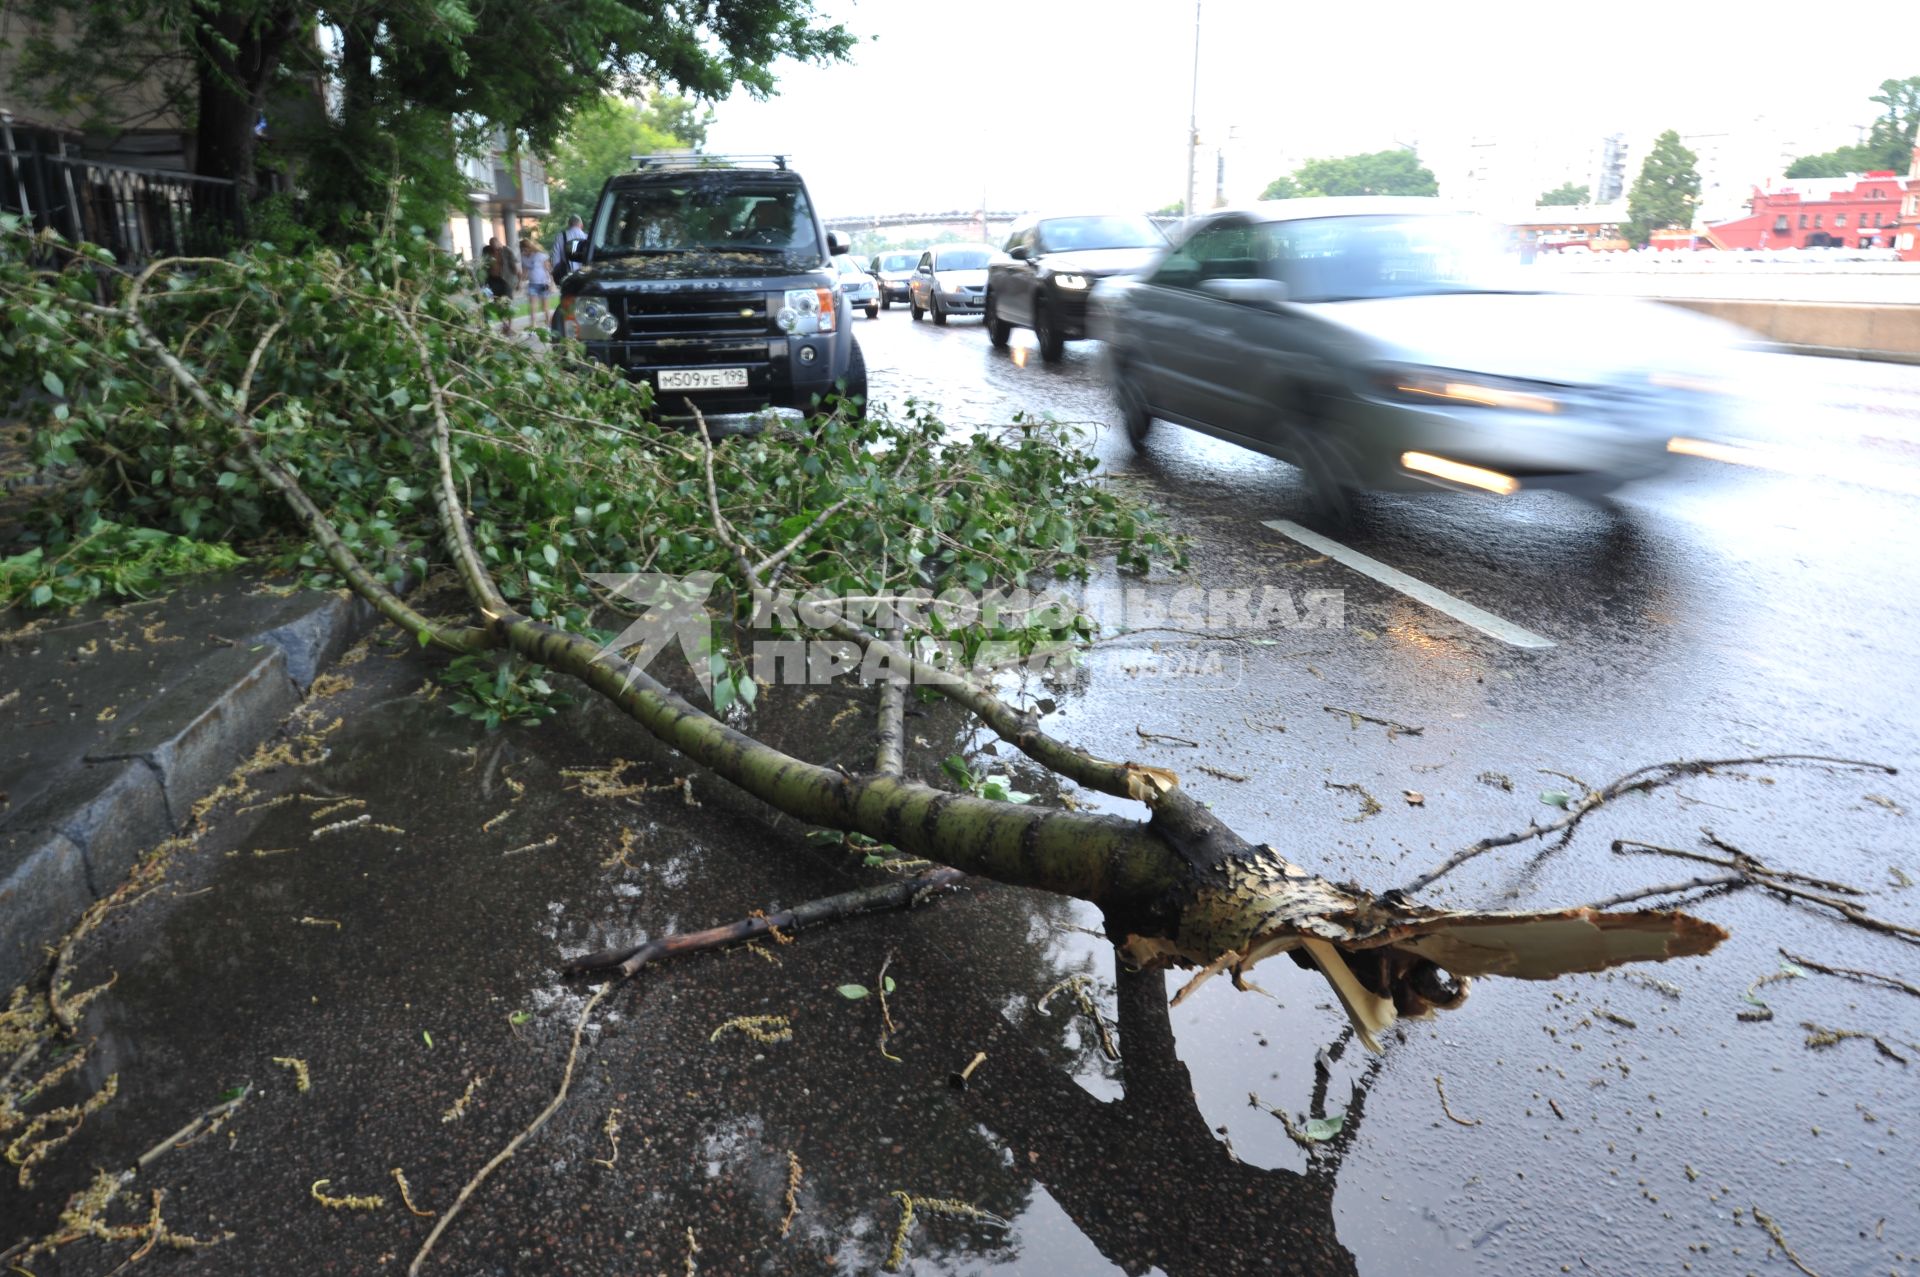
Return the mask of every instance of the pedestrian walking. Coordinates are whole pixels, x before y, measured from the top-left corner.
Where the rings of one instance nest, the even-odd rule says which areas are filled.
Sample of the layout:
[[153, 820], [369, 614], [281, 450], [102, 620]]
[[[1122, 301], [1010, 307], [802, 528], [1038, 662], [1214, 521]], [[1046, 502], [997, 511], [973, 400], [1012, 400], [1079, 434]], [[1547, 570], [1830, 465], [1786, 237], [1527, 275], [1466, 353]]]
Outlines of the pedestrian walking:
[[550, 268], [554, 283], [562, 281], [573, 268], [581, 263], [585, 251], [584, 247], [587, 236], [581, 216], [575, 215], [570, 218], [568, 225], [556, 240]]
[[548, 297], [553, 293], [553, 280], [549, 254], [524, 237], [519, 244], [522, 267], [522, 278], [528, 295], [530, 325], [545, 325], [548, 317]]
[[[517, 277], [517, 269], [513, 252], [499, 242], [498, 237], [492, 237], [483, 251], [486, 270], [486, 285], [489, 292], [496, 300], [510, 304], [515, 291], [514, 281]], [[512, 321], [510, 316], [503, 324], [503, 332], [510, 335], [512, 331]]]

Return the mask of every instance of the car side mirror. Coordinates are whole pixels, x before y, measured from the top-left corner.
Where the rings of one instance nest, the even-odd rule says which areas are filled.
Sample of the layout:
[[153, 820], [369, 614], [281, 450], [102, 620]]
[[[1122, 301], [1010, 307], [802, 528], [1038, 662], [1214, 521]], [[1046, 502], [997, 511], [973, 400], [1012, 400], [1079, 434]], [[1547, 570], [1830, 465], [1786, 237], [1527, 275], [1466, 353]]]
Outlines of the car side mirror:
[[1029, 246], [1022, 244], [1013, 247], [1008, 250], [1007, 254], [1012, 260], [1025, 262], [1030, 256]]
[[850, 241], [844, 233], [837, 231], [829, 231], [827, 237], [830, 254], [837, 256], [845, 254], [850, 250]]
[[1284, 282], [1262, 278], [1251, 279], [1212, 279], [1203, 281], [1199, 286], [1202, 292], [1229, 302], [1278, 310], [1289, 301], [1289, 290]]

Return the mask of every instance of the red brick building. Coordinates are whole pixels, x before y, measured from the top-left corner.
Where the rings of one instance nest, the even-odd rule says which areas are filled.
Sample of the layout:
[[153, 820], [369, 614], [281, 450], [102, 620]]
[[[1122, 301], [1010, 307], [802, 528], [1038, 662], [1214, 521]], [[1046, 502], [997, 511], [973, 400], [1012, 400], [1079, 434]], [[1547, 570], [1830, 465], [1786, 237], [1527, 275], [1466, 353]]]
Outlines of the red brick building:
[[1905, 207], [1915, 202], [1914, 192], [1920, 192], [1920, 178], [1885, 171], [1841, 178], [1794, 180], [1770, 190], [1754, 189], [1749, 216], [1713, 226], [1708, 235], [1718, 247], [1737, 250], [1818, 247], [1881, 248], [1895, 247]]
[[1920, 261], [1920, 147], [1916, 147], [1913, 153], [1894, 246], [1898, 249], [1902, 261]]

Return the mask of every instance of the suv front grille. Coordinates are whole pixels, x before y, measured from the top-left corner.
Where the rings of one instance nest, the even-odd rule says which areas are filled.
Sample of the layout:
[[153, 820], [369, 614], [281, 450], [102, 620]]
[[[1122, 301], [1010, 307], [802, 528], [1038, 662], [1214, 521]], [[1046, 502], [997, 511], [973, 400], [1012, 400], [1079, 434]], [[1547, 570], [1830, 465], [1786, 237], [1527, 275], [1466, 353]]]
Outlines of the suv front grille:
[[621, 322], [621, 336], [628, 340], [645, 341], [657, 338], [707, 340], [769, 335], [774, 331], [768, 312], [768, 295], [762, 291], [694, 292], [614, 292], [609, 295], [610, 306]]

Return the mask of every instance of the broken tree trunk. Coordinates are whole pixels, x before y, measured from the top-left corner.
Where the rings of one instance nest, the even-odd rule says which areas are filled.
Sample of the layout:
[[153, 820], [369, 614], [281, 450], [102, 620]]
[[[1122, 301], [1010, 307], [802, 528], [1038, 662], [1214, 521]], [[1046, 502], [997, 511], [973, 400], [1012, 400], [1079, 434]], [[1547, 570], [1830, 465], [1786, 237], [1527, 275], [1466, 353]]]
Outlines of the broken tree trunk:
[[[457, 652], [503, 651], [571, 676], [612, 702], [649, 733], [748, 793], [801, 820], [869, 837], [964, 872], [1088, 900], [1103, 910], [1110, 935], [1130, 961], [1144, 968], [1195, 967], [1201, 980], [1225, 971], [1239, 984], [1257, 963], [1282, 952], [1323, 972], [1369, 1047], [1399, 1015], [1422, 1016], [1460, 1004], [1467, 976], [1492, 975], [1537, 979], [1709, 952], [1726, 933], [1686, 914], [1656, 911], [1459, 912], [1420, 906], [1396, 891], [1380, 895], [1319, 877], [1277, 848], [1244, 840], [1186, 792], [1174, 774], [1129, 762], [1103, 760], [1054, 739], [983, 687], [959, 680], [933, 685], [1035, 760], [1071, 780], [1143, 803], [1146, 820], [1009, 803], [935, 788], [900, 774], [897, 738], [890, 738], [874, 771], [858, 776], [796, 758], [752, 737], [689, 702], [638, 665], [592, 639], [521, 611], [506, 596], [477, 543], [457, 478], [470, 463], [455, 457], [448, 395], [436, 370], [443, 366], [404, 297], [387, 302], [394, 344], [418, 370], [416, 403], [429, 411], [381, 426], [416, 459], [410, 489], [432, 493], [445, 562], [454, 565], [474, 615], [466, 626], [432, 621], [403, 602], [364, 561], [338, 529], [354, 524], [349, 510], [324, 510], [301, 485], [298, 467], [271, 460], [251, 414], [250, 387], [265, 351], [286, 336], [279, 319], [259, 324], [245, 374], [209, 384], [142, 319], [138, 297], [155, 264], [117, 307], [81, 304], [76, 308], [115, 333], [118, 348], [138, 348], [219, 428], [184, 436], [223, 466], [249, 473], [283, 500], [345, 580], [389, 619], [418, 638]], [[757, 567], [721, 512], [712, 479], [714, 448], [702, 429], [712, 536], [730, 549], [742, 578], [729, 583], [743, 594], [771, 564], [777, 572], [805, 532]], [[866, 648], [887, 642], [854, 626], [845, 632]], [[459, 434], [471, 436], [481, 423], [468, 415]]]

